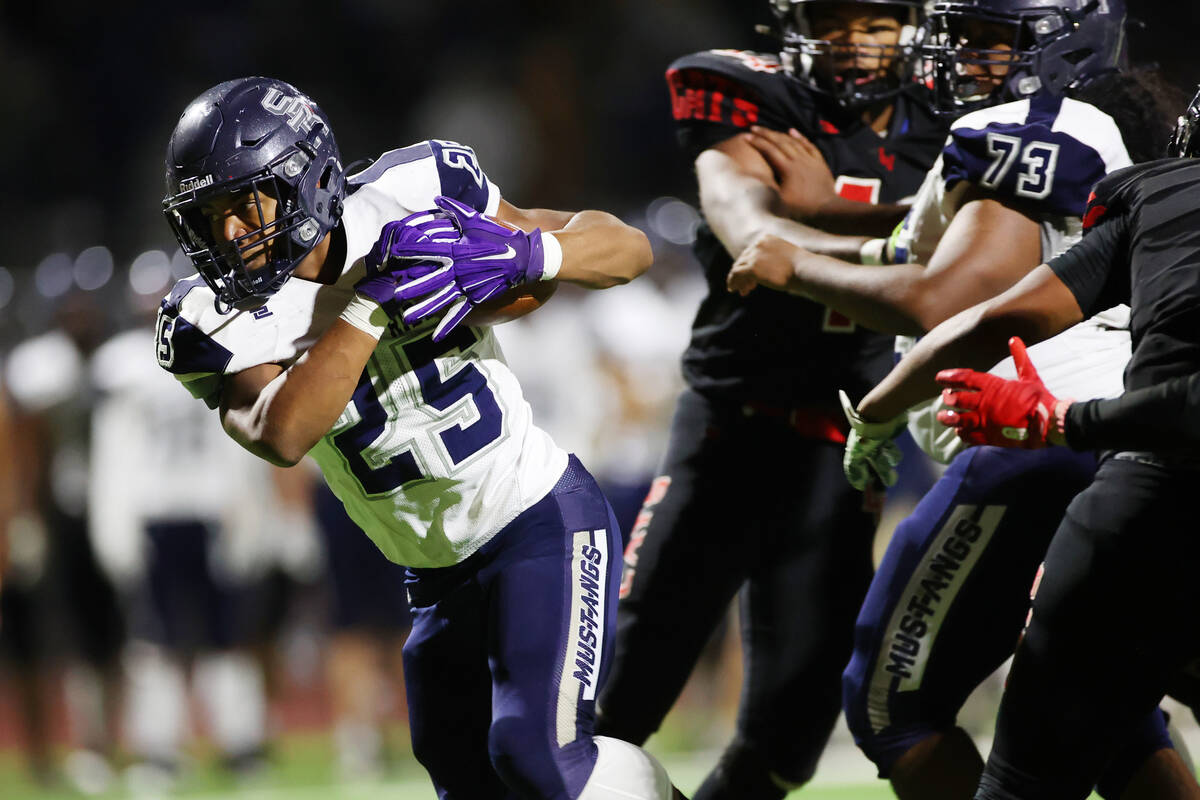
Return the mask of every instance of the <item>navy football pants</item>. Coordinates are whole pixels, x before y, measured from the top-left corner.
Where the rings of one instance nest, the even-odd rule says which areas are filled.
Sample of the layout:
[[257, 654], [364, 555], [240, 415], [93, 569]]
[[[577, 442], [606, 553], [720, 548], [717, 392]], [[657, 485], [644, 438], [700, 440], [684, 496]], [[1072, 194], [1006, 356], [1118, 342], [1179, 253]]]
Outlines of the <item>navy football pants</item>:
[[[856, 626], [854, 654], [845, 672], [843, 684], [847, 720], [858, 744], [886, 778], [897, 758], [924, 738], [954, 727], [957, 713], [973, 689], [1013, 653], [1027, 617], [1031, 587], [1050, 540], [1069, 502], [1090, 482], [1095, 471], [1095, 456], [1060, 448], [1032, 451], [979, 447], [961, 453], [910, 516], [898, 526], [870, 588]], [[1168, 743], [1162, 718], [1154, 708], [1131, 735], [1138, 739], [1124, 755], [1135, 764]], [[1113, 768], [1127, 779], [1132, 769], [1117, 763]], [[1118, 790], [1124, 785], [1120, 777], [1113, 776]]]
[[476, 553], [455, 567], [408, 571], [414, 625], [403, 652], [414, 755], [429, 772], [442, 800], [488, 800], [513, 797], [559, 800], [575, 799], [591, 774], [597, 752], [592, 740], [595, 691], [607, 669], [613, 644], [610, 637], [620, 573], [611, 563], [620, 550], [620, 534], [609, 505], [588, 472], [574, 458], [551, 493], [521, 514]]

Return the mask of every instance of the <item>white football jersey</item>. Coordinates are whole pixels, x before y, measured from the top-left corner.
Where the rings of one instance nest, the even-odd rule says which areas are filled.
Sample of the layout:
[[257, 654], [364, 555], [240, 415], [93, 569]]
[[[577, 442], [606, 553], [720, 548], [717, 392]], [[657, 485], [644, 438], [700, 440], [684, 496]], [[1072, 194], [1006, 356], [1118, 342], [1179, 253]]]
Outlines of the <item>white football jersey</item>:
[[[310, 452], [352, 518], [393, 562], [417, 568], [448, 566], [462, 561], [553, 488], [567, 465], [567, 454], [531, 422], [531, 410], [490, 329], [460, 327], [438, 344], [430, 339], [435, 320], [410, 328], [394, 321], [379, 342], [343, 415]], [[159, 363], [212, 408], [218, 403], [223, 377], [266, 362], [289, 367], [327, 330], [354, 294], [354, 284], [365, 275], [363, 260], [386, 223], [434, 206], [434, 197], [445, 194], [488, 214], [497, 212], [501, 193], [480, 168], [472, 149], [455, 143], [432, 140], [386, 153], [367, 169], [349, 178], [342, 223], [347, 242], [346, 262], [340, 278], [330, 286], [292, 277], [260, 309], [219, 314], [211, 291], [197, 276], [181, 281], [163, 303], [157, 330]]]
[[[898, 259], [927, 264], [955, 216], [968, 187], [977, 186], [1036, 209], [1041, 229], [1042, 262], [1048, 261], [1077, 242], [1082, 236], [1081, 218], [1092, 186], [1106, 174], [1132, 164], [1113, 118], [1091, 105], [1067, 98], [1036, 98], [975, 111], [955, 121], [945, 149], [927, 176], [897, 237]], [[1057, 396], [1084, 399], [1115, 396], [1123, 392], [1122, 373], [1131, 353], [1128, 307], [1119, 305], [1029, 348], [1029, 353], [1048, 389]], [[952, 429], [937, 423], [936, 413], [944, 407], [939, 398], [911, 409], [908, 429], [920, 447], [933, 457], [947, 463], [966, 446]], [[1016, 377], [1013, 362], [1009, 357], [989, 371], [1003, 377]], [[898, 336], [896, 350], [903, 356], [917, 340]]]
[[22, 342], [13, 349], [5, 366], [5, 383], [16, 404], [22, 411], [46, 416], [48, 437], [45, 445], [49, 447], [49, 488], [54, 506], [69, 515], [85, 517], [87, 513], [88, 422], [94, 394], [86, 369], [86, 358], [72, 339], [62, 330], [53, 330]]
[[252, 572], [266, 556], [250, 552], [267, 529], [260, 510], [273, 497], [268, 465], [243, 450], [214, 423], [210, 412], [181, 392], [173, 379], [156, 366], [148, 348], [149, 332], [139, 329], [119, 334], [98, 348], [88, 365], [98, 397], [92, 416], [88, 500], [90, 533], [97, 554], [111, 577], [122, 581], [138, 576], [143, 569], [144, 530], [148, 524], [197, 522], [212, 525], [220, 534], [221, 551], [236, 551], [244, 557], [219, 561], [219, 568], [232, 575]]

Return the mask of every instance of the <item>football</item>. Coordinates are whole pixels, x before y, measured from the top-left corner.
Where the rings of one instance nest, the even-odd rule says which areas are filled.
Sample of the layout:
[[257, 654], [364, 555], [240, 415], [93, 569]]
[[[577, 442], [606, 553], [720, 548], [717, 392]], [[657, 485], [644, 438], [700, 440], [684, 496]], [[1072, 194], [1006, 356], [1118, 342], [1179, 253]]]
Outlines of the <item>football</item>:
[[489, 326], [496, 325], [519, 318], [540, 307], [555, 293], [558, 283], [555, 279], [520, 285], [513, 287], [483, 303], [475, 306], [464, 319], [465, 324], [471, 326]]

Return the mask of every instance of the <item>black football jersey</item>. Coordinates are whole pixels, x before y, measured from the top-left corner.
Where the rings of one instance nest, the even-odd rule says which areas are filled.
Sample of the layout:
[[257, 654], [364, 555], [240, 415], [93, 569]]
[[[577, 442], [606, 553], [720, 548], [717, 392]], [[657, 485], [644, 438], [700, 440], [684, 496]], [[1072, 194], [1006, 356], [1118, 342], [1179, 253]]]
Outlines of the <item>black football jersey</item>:
[[1095, 186], [1084, 220], [1085, 236], [1080, 243], [1049, 263], [1051, 268], [1071, 290], [1085, 316], [1119, 303], [1130, 304], [1133, 354], [1124, 374], [1127, 392], [1156, 385], [1171, 378], [1200, 371], [1200, 159], [1166, 159], [1113, 172]]
[[[949, 124], [930, 112], [925, 88], [915, 85], [898, 95], [889, 134], [882, 137], [838, 105], [814, 93], [784, 72], [776, 55], [730, 50], [713, 50], [685, 56], [672, 64], [666, 73], [680, 145], [689, 158], [755, 124], [782, 131], [795, 127], [819, 148], [835, 177], [840, 195], [869, 203], [896, 203], [915, 194], [946, 141]], [[725, 281], [733, 260], [706, 224], [699, 232], [694, 250], [704, 269], [709, 291], [694, 320], [691, 342], [683, 357], [684, 377], [693, 388], [709, 396], [785, 406], [837, 407], [836, 390], [841, 388], [858, 398], [875, 385], [892, 365], [892, 337], [868, 331], [820, 304], [784, 293], [760, 289], [743, 298], [726, 290]]]

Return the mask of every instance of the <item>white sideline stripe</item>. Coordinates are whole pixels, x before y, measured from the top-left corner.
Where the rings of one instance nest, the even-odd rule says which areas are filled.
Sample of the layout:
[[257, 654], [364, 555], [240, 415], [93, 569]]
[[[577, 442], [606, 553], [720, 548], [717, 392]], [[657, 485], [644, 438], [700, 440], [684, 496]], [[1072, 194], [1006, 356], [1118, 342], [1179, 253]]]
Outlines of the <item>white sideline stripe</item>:
[[[927, 628], [920, 637], [913, 637], [903, 633], [900, 626], [910, 614], [910, 603], [914, 597], [927, 595], [921, 584], [928, 580], [939, 581], [943, 573], [934, 572], [930, 567], [938, 554], [946, 555], [944, 548], [951, 539], [957, 538], [966, 543], [957, 531], [958, 525], [975, 514], [977, 505], [959, 505], [952, 512], [922, 557], [900, 595], [883, 637], [880, 649], [868, 683], [867, 710], [872, 731], [878, 733], [891, 725], [889, 702], [891, 692], [914, 691], [921, 687], [925, 668], [941, 627], [957, 595], [993, 536], [1006, 510], [1006, 506], [986, 506], [980, 514], [978, 522], [980, 533], [964, 557], [957, 560], [959, 565], [949, 578], [947, 586], [938, 590], [937, 604], [932, 614], [919, 617]], [[886, 670], [893, 644], [901, 635], [919, 640], [919, 647], [907, 677], [894, 674]]]

